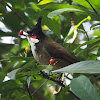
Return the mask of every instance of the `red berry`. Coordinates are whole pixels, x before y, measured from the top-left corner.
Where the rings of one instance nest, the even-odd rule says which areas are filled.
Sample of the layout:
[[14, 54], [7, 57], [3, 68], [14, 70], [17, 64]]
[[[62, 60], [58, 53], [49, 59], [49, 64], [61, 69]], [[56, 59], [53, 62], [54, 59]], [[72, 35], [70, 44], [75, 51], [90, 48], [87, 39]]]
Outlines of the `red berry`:
[[20, 31], [19, 34], [22, 35], [23, 35], [23, 31]]
[[49, 61], [50, 63], [54, 63], [54, 59], [51, 58]]
[[37, 36], [32, 36], [32, 38], [37, 39]]

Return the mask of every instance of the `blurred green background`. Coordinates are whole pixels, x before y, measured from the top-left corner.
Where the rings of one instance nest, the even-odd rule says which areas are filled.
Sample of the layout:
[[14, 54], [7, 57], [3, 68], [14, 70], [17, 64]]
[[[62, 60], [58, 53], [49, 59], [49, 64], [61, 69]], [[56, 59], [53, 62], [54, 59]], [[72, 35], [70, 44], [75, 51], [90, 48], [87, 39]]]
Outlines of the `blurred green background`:
[[[71, 0], [17, 0], [0, 0], [0, 96], [1, 100], [32, 100], [30, 95], [31, 93], [33, 100], [54, 100], [54, 96], [53, 94], [55, 83], [51, 81], [48, 81], [37, 90], [33, 95], [32, 94], [46, 79], [43, 78], [37, 73], [44, 68], [36, 62], [32, 55], [31, 50], [27, 52], [27, 57], [25, 57], [26, 54], [25, 47], [30, 47], [28, 42], [26, 38], [23, 36], [19, 36], [18, 33], [21, 30], [30, 30], [30, 28], [33, 28], [37, 21], [40, 15], [41, 17], [42, 15], [42, 28], [44, 32], [48, 37], [57, 42], [66, 48], [71, 52], [75, 54], [81, 61], [88, 60], [100, 60], [100, 0], [80, 0]], [[77, 79], [76, 80], [72, 80], [72, 84], [67, 86], [61, 91], [56, 100], [76, 100], [81, 97], [81, 100], [94, 100], [92, 97], [93, 95], [95, 99], [96, 100], [100, 100], [100, 95], [96, 91], [100, 92], [100, 83], [99, 79], [100, 77], [98, 73], [98, 75], [94, 74], [93, 75], [85, 74], [91, 81], [91, 82], [84, 76], [80, 77], [82, 76], [76, 74]], [[88, 91], [88, 90], [87, 86], [86, 89], [80, 94], [77, 89], [75, 92], [73, 88], [72, 89], [73, 94], [69, 92], [69, 87], [70, 89], [73, 85], [74, 84], [76, 88], [79, 84], [78, 85], [76, 81], [79, 79], [81, 83], [82, 82], [86, 82], [90, 87], [93, 91]], [[87, 18], [87, 16], [91, 16], [91, 20], [87, 20], [84, 22], [78, 27], [77, 28], [76, 32], [77, 32], [75, 39], [72, 41], [74, 33], [76, 31], [72, 32], [73, 27], [77, 26], [77, 24], [85, 18]], [[85, 88], [84, 84], [82, 84], [83, 89]], [[97, 89], [94, 91], [94, 86]], [[84, 94], [85, 96], [81, 95]], [[94, 92], [94, 95], [92, 94]]]

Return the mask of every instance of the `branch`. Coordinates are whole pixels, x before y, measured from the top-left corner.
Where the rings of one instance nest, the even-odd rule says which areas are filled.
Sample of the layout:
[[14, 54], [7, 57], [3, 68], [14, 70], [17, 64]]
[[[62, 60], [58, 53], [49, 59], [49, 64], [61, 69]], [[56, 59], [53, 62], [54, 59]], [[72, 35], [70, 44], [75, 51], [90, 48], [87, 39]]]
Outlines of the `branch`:
[[66, 86], [62, 83], [64, 82], [58, 79], [56, 80], [50, 77], [49, 76], [48, 74], [43, 71], [40, 71], [40, 74], [45, 78], [54, 82], [63, 87], [64, 87]]

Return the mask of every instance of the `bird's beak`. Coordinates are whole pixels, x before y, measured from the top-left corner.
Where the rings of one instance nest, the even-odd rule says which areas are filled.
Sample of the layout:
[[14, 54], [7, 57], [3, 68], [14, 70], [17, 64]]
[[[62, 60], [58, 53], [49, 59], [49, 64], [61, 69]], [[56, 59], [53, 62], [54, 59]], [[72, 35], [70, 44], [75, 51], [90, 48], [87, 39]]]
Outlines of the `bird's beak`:
[[30, 35], [26, 32], [21, 30], [20, 30], [19, 34], [21, 35], [28, 36]]
[[28, 33], [23, 31], [23, 35], [25, 36], [29, 36], [29, 34]]

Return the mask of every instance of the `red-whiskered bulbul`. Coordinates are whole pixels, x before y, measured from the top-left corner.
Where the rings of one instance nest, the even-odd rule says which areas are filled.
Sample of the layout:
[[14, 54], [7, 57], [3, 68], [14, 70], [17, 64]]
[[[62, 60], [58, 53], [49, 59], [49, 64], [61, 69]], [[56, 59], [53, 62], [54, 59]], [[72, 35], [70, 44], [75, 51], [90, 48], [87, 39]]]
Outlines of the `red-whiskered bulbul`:
[[20, 31], [20, 33], [18, 34], [25, 35], [27, 37], [29, 44], [30, 42], [32, 52], [34, 57], [36, 60], [38, 62], [43, 65], [48, 65], [50, 64], [50, 60], [51, 58], [54, 59], [54, 64], [51, 65], [53, 65], [53, 69], [56, 69], [64, 67], [70, 64], [72, 64], [79, 61], [77, 58], [63, 47], [54, 41], [49, 39], [43, 32], [41, 26], [41, 19], [43, 18], [39, 17], [38, 21], [34, 28], [31, 30], [26, 32], [24, 31]]

